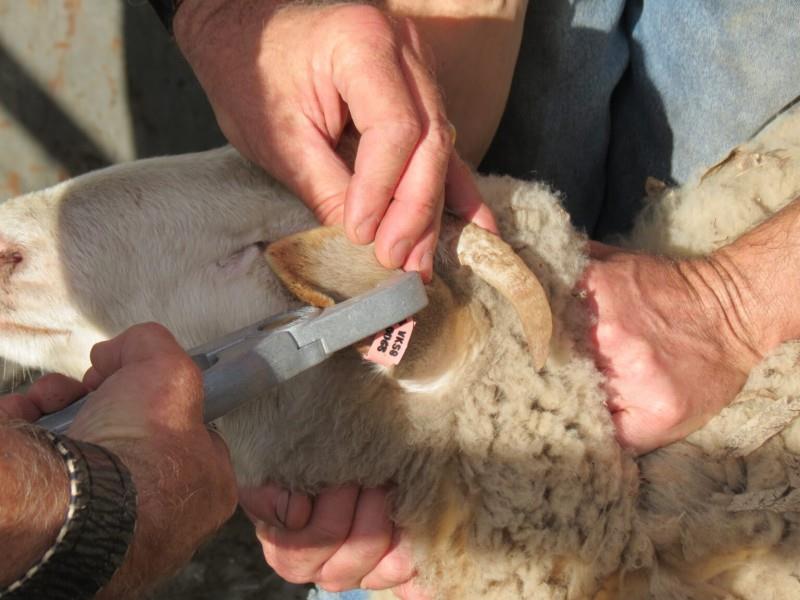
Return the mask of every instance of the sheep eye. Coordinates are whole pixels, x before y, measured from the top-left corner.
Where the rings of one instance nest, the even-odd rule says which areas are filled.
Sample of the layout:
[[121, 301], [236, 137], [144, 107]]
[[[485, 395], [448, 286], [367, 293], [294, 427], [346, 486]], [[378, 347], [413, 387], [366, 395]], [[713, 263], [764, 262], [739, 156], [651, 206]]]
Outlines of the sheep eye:
[[262, 255], [266, 248], [271, 243], [268, 241], [257, 241], [238, 250], [232, 254], [216, 261], [216, 267], [225, 271], [231, 274], [239, 274], [248, 270], [251, 264]]

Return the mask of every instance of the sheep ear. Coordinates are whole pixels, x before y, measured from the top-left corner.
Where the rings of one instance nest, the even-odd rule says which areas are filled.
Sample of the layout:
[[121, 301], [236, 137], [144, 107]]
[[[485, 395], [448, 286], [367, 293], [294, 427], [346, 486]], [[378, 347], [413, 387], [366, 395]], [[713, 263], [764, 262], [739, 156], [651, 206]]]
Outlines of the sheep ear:
[[[267, 249], [267, 259], [271, 267], [287, 288], [301, 301], [320, 307], [326, 307], [370, 290], [397, 272], [381, 266], [375, 257], [373, 246], [358, 246], [349, 241], [341, 228], [318, 228], [293, 235], [274, 242]], [[415, 315], [414, 339], [400, 364], [391, 369], [393, 376], [403, 380], [429, 380], [437, 377], [460, 362], [471, 346], [468, 341], [474, 329], [474, 323], [470, 311], [458, 307], [448, 286], [435, 275], [433, 281], [426, 286], [429, 302], [428, 306]], [[371, 340], [363, 340], [355, 349], [362, 355], [367, 351]]]
[[269, 245], [267, 249], [267, 259], [270, 266], [291, 293], [303, 302], [320, 307], [326, 307], [369, 290], [386, 279], [394, 272], [381, 266], [375, 257], [372, 245], [360, 246], [349, 241], [340, 227], [320, 227], [283, 238]]

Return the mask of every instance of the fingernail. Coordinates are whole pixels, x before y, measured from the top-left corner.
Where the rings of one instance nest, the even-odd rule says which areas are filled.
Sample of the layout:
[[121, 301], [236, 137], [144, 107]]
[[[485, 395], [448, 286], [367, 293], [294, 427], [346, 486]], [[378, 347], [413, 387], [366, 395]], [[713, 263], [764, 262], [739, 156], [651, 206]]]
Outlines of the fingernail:
[[364, 244], [370, 243], [374, 238], [375, 230], [377, 229], [378, 221], [377, 217], [374, 215], [370, 215], [363, 220], [355, 227], [354, 232], [357, 243]]
[[276, 503], [275, 514], [277, 520], [285, 527], [288, 513], [290, 494], [289, 490], [283, 490], [279, 496]]
[[396, 268], [403, 265], [410, 252], [412, 244], [409, 240], [402, 240], [394, 244], [390, 252], [391, 266]]
[[423, 255], [420, 261], [419, 266], [419, 270], [423, 275], [428, 276], [432, 274], [434, 256], [432, 251], [426, 251]]

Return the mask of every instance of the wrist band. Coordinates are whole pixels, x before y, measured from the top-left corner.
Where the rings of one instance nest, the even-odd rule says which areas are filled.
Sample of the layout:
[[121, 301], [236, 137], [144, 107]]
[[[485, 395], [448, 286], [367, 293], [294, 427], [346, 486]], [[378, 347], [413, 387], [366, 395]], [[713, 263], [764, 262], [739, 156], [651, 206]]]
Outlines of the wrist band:
[[76, 441], [46, 431], [42, 431], [65, 461], [69, 475], [70, 497], [66, 520], [58, 534], [55, 544], [47, 551], [41, 560], [16, 581], [0, 592], [2, 600], [82, 600], [92, 598], [111, 578], [122, 563], [132, 540], [136, 521], [136, 491], [129, 472], [122, 462], [112, 453], [100, 446]]
[[175, 15], [183, 0], [149, 0], [150, 5], [152, 6], [167, 31], [171, 34], [173, 33], [172, 24]]

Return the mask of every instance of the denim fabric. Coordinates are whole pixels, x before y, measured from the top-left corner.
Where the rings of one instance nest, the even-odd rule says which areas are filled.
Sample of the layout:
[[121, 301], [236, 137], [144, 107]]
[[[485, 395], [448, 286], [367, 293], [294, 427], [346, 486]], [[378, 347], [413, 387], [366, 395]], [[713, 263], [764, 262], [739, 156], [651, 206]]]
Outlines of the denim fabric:
[[367, 600], [369, 595], [369, 591], [356, 589], [338, 593], [328, 592], [319, 588], [310, 591], [307, 600]]
[[718, 162], [731, 147], [754, 134], [770, 119], [800, 96], [800, 2], [794, 0], [751, 1], [747, 0], [538, 0], [530, 2], [521, 50], [506, 114], [480, 171], [546, 180], [565, 195], [565, 204], [577, 225], [598, 237], [627, 229], [640, 204], [647, 175], [672, 183], [683, 183], [696, 169]]
[[[497, 134], [480, 170], [548, 181], [561, 192], [575, 224], [597, 237], [626, 230], [640, 206], [647, 175], [672, 183], [683, 183], [695, 170], [719, 161], [732, 146], [746, 139], [800, 97], [800, 0], [628, 0], [530, 0], [522, 45], [507, 108]], [[334, 595], [320, 590], [308, 597], [313, 600], [366, 600], [368, 592], [356, 590]]]

